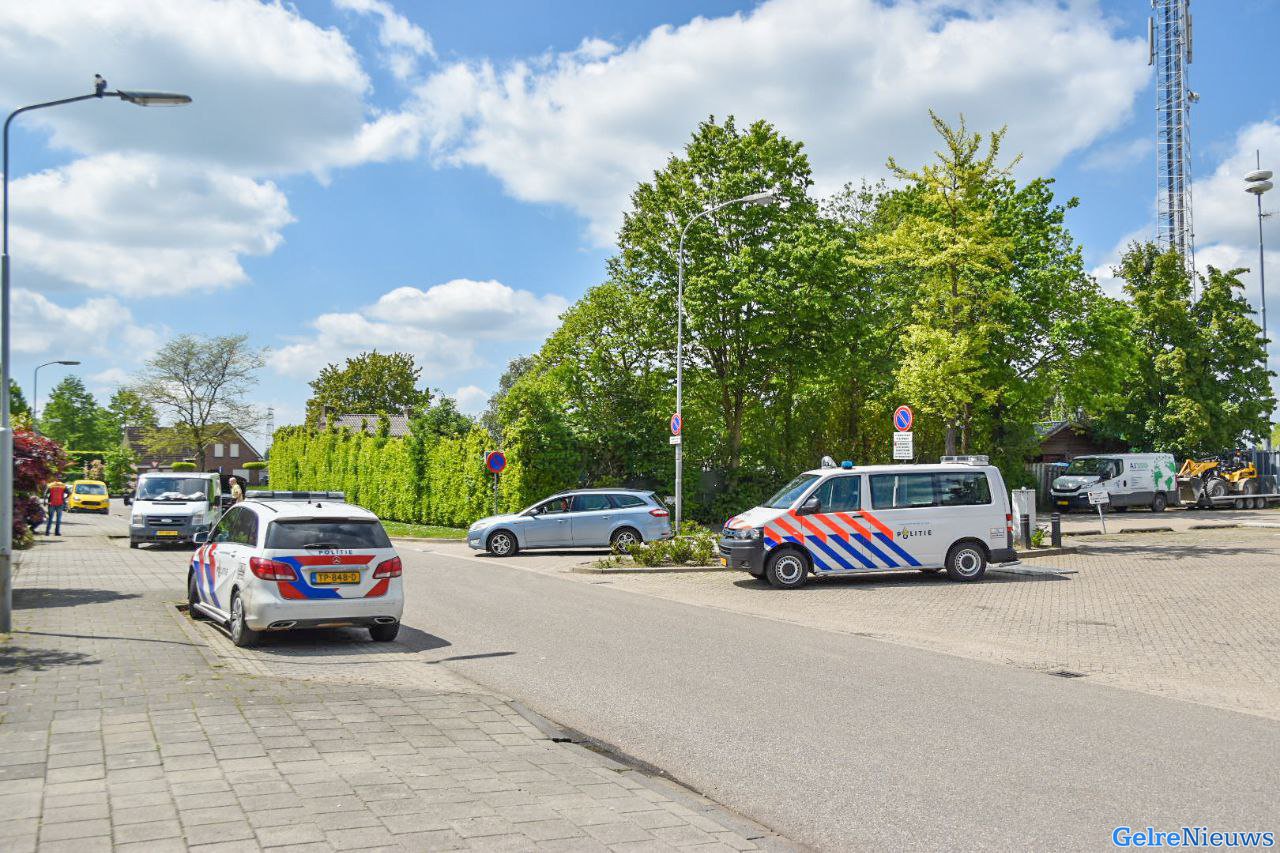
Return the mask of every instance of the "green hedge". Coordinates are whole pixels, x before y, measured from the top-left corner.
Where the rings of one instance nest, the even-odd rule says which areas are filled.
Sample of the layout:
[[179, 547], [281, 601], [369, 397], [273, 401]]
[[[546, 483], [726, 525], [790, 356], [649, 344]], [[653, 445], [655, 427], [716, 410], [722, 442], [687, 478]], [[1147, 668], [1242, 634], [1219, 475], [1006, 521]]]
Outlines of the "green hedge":
[[[412, 523], [462, 527], [494, 511], [492, 476], [484, 466], [483, 453], [494, 446], [486, 430], [477, 426], [461, 437], [384, 437], [346, 430], [315, 431], [304, 427], [283, 427], [274, 433], [269, 462], [269, 477], [273, 488], [291, 490], [342, 490], [349, 500], [374, 512], [384, 519]], [[555, 490], [576, 485], [577, 471], [563, 454], [552, 453], [546, 439], [530, 430], [514, 429], [507, 452], [510, 463], [500, 479], [499, 512], [517, 511]]]

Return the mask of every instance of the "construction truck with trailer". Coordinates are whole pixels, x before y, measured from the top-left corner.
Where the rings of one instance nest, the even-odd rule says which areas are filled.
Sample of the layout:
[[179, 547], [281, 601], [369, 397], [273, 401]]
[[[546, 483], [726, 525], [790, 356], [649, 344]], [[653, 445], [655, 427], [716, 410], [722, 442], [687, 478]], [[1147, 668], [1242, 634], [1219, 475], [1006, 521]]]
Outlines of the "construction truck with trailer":
[[1186, 459], [1177, 476], [1179, 496], [1183, 503], [1201, 508], [1224, 507], [1239, 509], [1264, 508], [1268, 502], [1280, 500], [1275, 475], [1260, 475], [1254, 462], [1244, 451], [1235, 450], [1223, 454]]

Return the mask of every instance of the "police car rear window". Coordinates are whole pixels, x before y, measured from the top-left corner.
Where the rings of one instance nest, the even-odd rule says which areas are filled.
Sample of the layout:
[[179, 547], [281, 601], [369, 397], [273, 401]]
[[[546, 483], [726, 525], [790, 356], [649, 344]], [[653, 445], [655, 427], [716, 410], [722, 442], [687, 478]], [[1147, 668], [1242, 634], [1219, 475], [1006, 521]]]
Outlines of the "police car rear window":
[[308, 547], [343, 548], [351, 549], [362, 548], [390, 549], [391, 544], [387, 535], [379, 522], [371, 520], [331, 519], [310, 519], [293, 521], [287, 520], [274, 521], [268, 526], [265, 549], [300, 549]]
[[870, 479], [872, 506], [877, 509], [950, 506], [987, 505], [992, 502], [990, 487], [985, 473], [978, 472], [917, 473], [872, 475]]

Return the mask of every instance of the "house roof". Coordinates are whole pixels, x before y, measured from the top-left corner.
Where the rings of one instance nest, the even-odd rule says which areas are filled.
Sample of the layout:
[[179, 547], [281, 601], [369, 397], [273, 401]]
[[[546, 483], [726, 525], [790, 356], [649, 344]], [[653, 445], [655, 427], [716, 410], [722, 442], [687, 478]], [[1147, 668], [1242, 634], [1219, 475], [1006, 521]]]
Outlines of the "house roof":
[[1042, 442], [1065, 429], [1073, 426], [1080, 427], [1080, 424], [1071, 420], [1056, 420], [1036, 423], [1034, 427], [1037, 439]]
[[[349, 429], [355, 432], [365, 431], [370, 434], [376, 433], [380, 415], [373, 413], [358, 413], [331, 416], [329, 421], [335, 429]], [[409, 434], [409, 418], [402, 414], [388, 415], [390, 422], [390, 437], [402, 437]]]

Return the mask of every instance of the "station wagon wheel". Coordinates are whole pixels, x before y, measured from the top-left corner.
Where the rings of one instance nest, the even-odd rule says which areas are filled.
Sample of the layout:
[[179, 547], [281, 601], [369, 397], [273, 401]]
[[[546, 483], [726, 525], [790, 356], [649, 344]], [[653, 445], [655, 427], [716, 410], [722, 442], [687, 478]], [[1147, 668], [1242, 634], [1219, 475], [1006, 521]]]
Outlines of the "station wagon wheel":
[[973, 542], [960, 542], [953, 546], [948, 553], [946, 563], [946, 569], [948, 576], [954, 580], [965, 581], [976, 581], [984, 575], [986, 570], [986, 557], [981, 545]]
[[257, 644], [259, 637], [259, 632], [249, 628], [245, 620], [243, 604], [238, 592], [233, 594], [231, 602], [231, 616], [229, 629], [233, 643], [238, 647], [250, 647]]
[[772, 587], [783, 589], [794, 589], [803, 586], [807, 580], [808, 567], [804, 557], [795, 551], [790, 549], [775, 552], [766, 560], [765, 577]]
[[611, 539], [611, 545], [614, 551], [623, 553], [627, 553], [633, 545], [639, 544], [642, 540], [640, 534], [632, 528], [625, 527], [615, 531]]
[[518, 542], [513, 534], [504, 530], [493, 532], [489, 537], [486, 544], [487, 551], [496, 557], [504, 557], [514, 555], [519, 549]]

